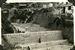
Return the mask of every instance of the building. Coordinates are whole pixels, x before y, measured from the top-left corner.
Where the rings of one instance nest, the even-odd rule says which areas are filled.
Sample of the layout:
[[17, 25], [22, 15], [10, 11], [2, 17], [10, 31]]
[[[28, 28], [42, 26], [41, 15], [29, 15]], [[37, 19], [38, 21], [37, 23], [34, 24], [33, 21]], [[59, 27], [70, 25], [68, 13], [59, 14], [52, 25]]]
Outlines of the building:
[[73, 5], [71, 3], [68, 3], [64, 4], [60, 4], [61, 9], [62, 9], [61, 13], [68, 13], [72, 14], [73, 12]]

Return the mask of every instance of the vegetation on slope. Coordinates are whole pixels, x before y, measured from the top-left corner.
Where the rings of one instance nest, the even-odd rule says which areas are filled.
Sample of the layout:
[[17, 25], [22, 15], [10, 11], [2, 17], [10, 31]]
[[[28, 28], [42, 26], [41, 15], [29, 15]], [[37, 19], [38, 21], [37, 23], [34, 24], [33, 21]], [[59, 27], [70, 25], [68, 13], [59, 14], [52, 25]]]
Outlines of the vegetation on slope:
[[1, 27], [2, 31], [1, 29], [2, 33], [2, 34], [13, 33], [14, 31], [12, 27], [10, 25], [12, 24], [7, 20], [7, 16], [5, 16], [2, 12], [2, 19], [1, 17], [2, 21], [1, 19], [2, 25], [2, 29]]
[[[38, 24], [43, 27], [45, 27], [52, 30], [62, 30], [62, 34], [64, 39], [68, 39], [69, 42], [73, 43], [73, 19], [72, 20], [71, 15], [68, 14], [68, 16], [60, 14], [56, 15], [52, 13], [55, 13], [53, 12], [53, 8], [49, 8], [47, 9], [43, 9], [39, 11], [36, 12], [38, 13], [36, 13], [31, 17], [33, 17], [33, 21], [31, 21], [35, 24]], [[71, 19], [72, 21], [70, 21]]]

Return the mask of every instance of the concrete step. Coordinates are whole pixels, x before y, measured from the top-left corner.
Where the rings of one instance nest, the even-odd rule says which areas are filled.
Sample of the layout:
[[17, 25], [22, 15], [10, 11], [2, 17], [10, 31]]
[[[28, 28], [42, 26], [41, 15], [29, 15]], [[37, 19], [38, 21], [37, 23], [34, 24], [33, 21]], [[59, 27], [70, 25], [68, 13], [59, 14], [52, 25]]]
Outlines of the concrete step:
[[38, 44], [31, 45], [29, 46], [33, 49], [38, 48], [42, 48], [43, 46], [43, 48], [46, 47], [52, 46], [55, 45], [72, 45], [68, 43], [67, 40], [59, 40], [55, 41], [45, 42]]
[[34, 49], [35, 49], [39, 48], [37, 49], [42, 48], [53, 46], [58, 45], [67, 45], [72, 46], [72, 44], [70, 44], [66, 41], [68, 40], [58, 40], [56, 41], [45, 42], [39, 43], [27, 44], [17, 44], [15, 47], [19, 46], [25, 49], [26, 50], [28, 50], [28, 45], [29, 47], [29, 48]]
[[74, 46], [62, 45], [54, 45], [52, 46], [40, 48], [38, 48], [32, 49], [30, 46], [30, 50], [69, 50]]

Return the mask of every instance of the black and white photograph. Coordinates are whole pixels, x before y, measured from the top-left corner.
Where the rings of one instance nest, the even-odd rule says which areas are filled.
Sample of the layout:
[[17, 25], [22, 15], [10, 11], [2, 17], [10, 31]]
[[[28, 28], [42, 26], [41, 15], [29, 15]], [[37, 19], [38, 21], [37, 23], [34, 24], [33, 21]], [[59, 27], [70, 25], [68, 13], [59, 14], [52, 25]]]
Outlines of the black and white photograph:
[[3, 3], [1, 9], [1, 37], [2, 45], [4, 50], [71, 50], [72, 47], [73, 49], [74, 41], [74, 14], [73, 16], [74, 11], [73, 4], [69, 2], [16, 2], [14, 3]]

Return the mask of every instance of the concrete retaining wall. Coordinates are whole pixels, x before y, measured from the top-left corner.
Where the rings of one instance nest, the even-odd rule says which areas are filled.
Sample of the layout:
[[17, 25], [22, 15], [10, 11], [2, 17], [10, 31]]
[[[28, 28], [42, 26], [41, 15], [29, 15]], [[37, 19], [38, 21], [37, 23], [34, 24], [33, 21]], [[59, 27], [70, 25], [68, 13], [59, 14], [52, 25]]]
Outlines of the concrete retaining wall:
[[30, 32], [22, 33], [16, 34], [18, 33], [12, 34], [3, 34], [6, 39], [7, 39], [9, 43], [13, 45], [14, 44], [19, 44], [17, 43], [22, 44], [26, 44], [35, 43], [39, 43], [39, 41], [44, 42], [51, 41], [58, 40], [62, 39], [61, 31], [43, 31], [39, 32]]

